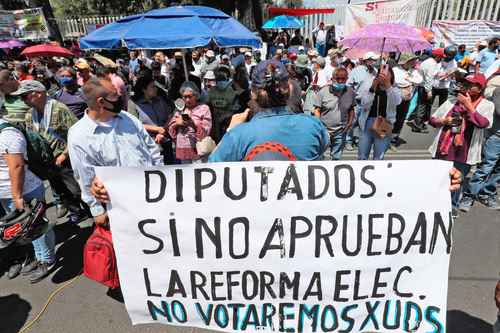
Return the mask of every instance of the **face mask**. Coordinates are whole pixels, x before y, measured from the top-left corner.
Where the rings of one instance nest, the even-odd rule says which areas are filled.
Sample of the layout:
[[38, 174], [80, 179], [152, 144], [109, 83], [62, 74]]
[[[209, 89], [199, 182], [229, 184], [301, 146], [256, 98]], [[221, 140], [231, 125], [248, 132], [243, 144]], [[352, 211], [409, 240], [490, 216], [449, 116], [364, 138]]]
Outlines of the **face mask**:
[[221, 90], [223, 90], [227, 88], [231, 83], [231, 80], [226, 80], [224, 81], [217, 81], [216, 83], [216, 87]]
[[74, 80], [70, 77], [60, 77], [59, 76], [58, 81], [62, 86], [71, 86], [74, 82]]
[[121, 98], [115, 101], [111, 101], [106, 98], [104, 98], [105, 101], [113, 105], [112, 109], [104, 108], [108, 111], [117, 114], [121, 112], [123, 107], [123, 103]]
[[347, 87], [345, 83], [333, 83], [332, 86], [333, 90], [337, 92], [345, 90], [346, 88]]

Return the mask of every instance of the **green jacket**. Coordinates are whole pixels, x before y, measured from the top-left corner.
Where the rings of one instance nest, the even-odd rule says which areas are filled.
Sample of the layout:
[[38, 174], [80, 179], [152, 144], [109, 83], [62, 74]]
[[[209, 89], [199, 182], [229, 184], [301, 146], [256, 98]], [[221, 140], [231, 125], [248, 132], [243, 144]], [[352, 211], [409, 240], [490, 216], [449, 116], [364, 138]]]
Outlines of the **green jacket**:
[[[74, 114], [66, 105], [54, 99], [51, 118], [48, 130], [40, 130], [38, 131], [49, 143], [54, 152], [54, 158], [63, 153], [67, 154], [68, 150], [67, 145], [67, 137], [70, 127], [78, 121], [77, 117]], [[32, 115], [31, 111], [26, 113], [25, 123], [28, 130], [36, 131], [34, 127]]]
[[25, 104], [20, 97], [7, 95], [4, 102], [3, 107], [3, 118], [11, 123], [15, 123], [24, 124], [26, 115], [31, 108]]

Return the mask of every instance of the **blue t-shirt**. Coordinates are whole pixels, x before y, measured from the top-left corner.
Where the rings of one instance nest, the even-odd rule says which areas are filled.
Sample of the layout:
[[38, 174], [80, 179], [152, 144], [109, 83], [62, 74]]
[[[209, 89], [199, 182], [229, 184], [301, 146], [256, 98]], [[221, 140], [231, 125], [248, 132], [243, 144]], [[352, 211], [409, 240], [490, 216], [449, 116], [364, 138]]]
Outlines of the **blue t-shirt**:
[[249, 122], [241, 124], [225, 134], [216, 150], [209, 157], [209, 162], [220, 162], [243, 161], [256, 146], [276, 143], [290, 151], [293, 156], [298, 160], [320, 160], [330, 141], [328, 132], [324, 126], [318, 118], [304, 114], [296, 114], [292, 112], [286, 107], [280, 107], [257, 112]]
[[460, 61], [466, 56], [469, 56], [470, 54], [470, 52], [468, 51], [464, 51], [464, 53], [462, 53], [458, 52], [455, 57], [455, 61], [459, 62]]
[[497, 57], [497, 52], [493, 51], [488, 48], [486, 48], [480, 52], [476, 60], [476, 61], [480, 63], [480, 72], [485, 73], [489, 67], [493, 64]]

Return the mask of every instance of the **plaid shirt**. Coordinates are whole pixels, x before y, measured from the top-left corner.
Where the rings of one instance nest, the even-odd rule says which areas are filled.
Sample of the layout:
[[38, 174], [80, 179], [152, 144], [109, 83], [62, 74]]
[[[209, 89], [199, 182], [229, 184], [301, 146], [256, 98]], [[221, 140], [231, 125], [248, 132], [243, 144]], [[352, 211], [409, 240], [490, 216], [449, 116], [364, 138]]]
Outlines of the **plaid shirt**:
[[[47, 130], [40, 128], [37, 132], [48, 141], [54, 152], [54, 157], [56, 157], [62, 153], [67, 153], [67, 138], [70, 127], [78, 121], [77, 117], [69, 109], [66, 105], [58, 101], [54, 101], [52, 111], [49, 127]], [[30, 111], [26, 113], [25, 123], [27, 130], [36, 131], [31, 113]]]

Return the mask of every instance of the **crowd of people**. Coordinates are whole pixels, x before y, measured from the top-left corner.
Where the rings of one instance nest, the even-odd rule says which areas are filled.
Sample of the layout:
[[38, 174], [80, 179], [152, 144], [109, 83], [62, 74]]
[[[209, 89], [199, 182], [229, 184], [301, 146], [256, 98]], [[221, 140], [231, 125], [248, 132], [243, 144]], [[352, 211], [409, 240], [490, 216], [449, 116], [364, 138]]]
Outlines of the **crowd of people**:
[[[439, 129], [430, 150], [433, 158], [454, 162], [451, 185], [459, 190], [452, 192], [453, 207], [467, 212], [476, 200], [489, 208], [498, 208], [496, 189], [500, 178], [500, 78], [499, 61], [500, 39], [494, 38], [474, 50], [466, 50], [464, 45], [433, 49], [413, 54], [379, 54], [370, 51], [357, 59], [348, 56], [350, 50], [337, 46], [334, 29], [320, 25], [314, 32], [314, 47], [309, 46], [297, 30], [291, 38], [284, 32], [277, 33], [268, 52], [243, 48], [197, 48], [184, 52], [131, 50], [126, 58], [109, 62], [96, 55], [74, 59], [58, 58], [10, 59], [0, 66], [0, 92], [2, 116], [0, 120], [0, 202], [7, 219], [22, 211], [32, 198], [44, 198], [43, 180], [47, 180], [54, 195], [57, 218], [68, 217], [68, 223], [77, 223], [92, 216], [97, 225], [108, 225], [106, 206], [109, 198], [104, 186], [95, 176], [95, 166], [137, 167], [178, 164], [259, 160], [340, 160], [344, 151], [358, 149], [358, 160], [381, 160], [389, 149], [396, 149], [405, 141], [399, 136], [406, 123], [413, 132], [427, 135], [430, 126]], [[23, 273], [34, 284], [49, 275], [55, 260], [54, 231], [50, 229], [32, 242], [32, 247], [10, 247], [4, 250], [3, 263], [9, 279]], [[27, 159], [32, 145], [28, 133], [36, 133], [48, 143], [53, 159], [49, 172], [58, 176], [41, 178]], [[474, 165], [475, 169], [469, 180], [464, 180]]]

